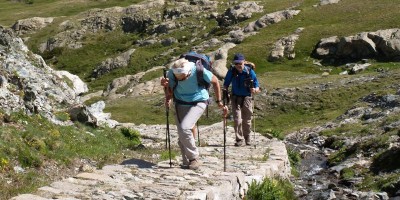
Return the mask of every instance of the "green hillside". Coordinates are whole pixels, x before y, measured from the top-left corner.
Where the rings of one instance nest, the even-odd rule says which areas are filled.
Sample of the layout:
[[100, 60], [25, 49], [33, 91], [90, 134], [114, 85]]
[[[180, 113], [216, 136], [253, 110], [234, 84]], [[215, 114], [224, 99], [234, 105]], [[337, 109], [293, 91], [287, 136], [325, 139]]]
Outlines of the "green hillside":
[[[296, 101], [271, 100], [263, 96], [256, 96], [256, 127], [258, 132], [282, 138], [287, 134], [304, 127], [315, 126], [335, 119], [353, 106], [360, 98], [372, 93], [385, 94], [392, 94], [396, 91], [391, 86], [399, 83], [400, 63], [369, 61], [372, 65], [369, 69], [359, 74], [351, 76], [339, 75], [344, 66], [318, 66], [313, 64], [312, 51], [320, 39], [332, 36], [350, 36], [358, 33], [393, 28], [400, 28], [400, 5], [398, 1], [390, 0], [342, 0], [337, 4], [313, 7], [320, 1], [316, 0], [264, 0], [256, 2], [264, 7], [264, 12], [255, 14], [252, 18], [238, 24], [242, 27], [266, 14], [290, 8], [301, 10], [300, 14], [291, 19], [261, 29], [258, 34], [247, 38], [230, 51], [228, 60], [232, 59], [234, 53], [241, 52], [257, 66], [256, 71], [265, 95], [279, 88], [289, 88], [296, 91]], [[150, 37], [149, 33], [125, 33], [120, 29], [108, 32], [104, 31], [85, 35], [82, 49], [57, 48], [49, 52], [39, 53], [39, 45], [58, 33], [58, 24], [64, 20], [78, 21], [88, 9], [118, 6], [124, 7], [143, 1], [139, 0], [83, 0], [79, 1], [61, 0], [8, 0], [0, 2], [0, 25], [10, 27], [16, 20], [33, 17], [57, 17], [53, 24], [35, 33], [22, 36], [29, 37], [27, 44], [31, 51], [42, 55], [48, 64], [55, 69], [70, 71], [88, 83], [90, 92], [103, 91], [113, 79], [127, 75], [132, 75], [149, 69], [153, 67], [167, 64], [173, 56], [177, 56], [203, 41], [213, 38], [220, 39], [231, 30], [218, 27], [215, 19], [195, 17], [176, 20], [189, 25], [202, 22], [202, 28], [194, 26], [189, 30], [174, 31], [160, 36], [162, 38], [176, 37], [180, 42], [169, 46], [163, 46], [159, 43], [143, 47], [133, 45], [136, 41]], [[133, 149], [133, 142], [114, 130], [94, 130], [80, 124], [76, 128], [67, 128], [49, 124], [37, 116], [30, 117], [24, 116], [9, 116], [0, 111], [0, 121], [9, 121], [0, 128], [0, 172], [10, 172], [12, 165], [11, 160], [19, 160], [29, 167], [43, 167], [42, 159], [55, 160], [56, 164], [68, 166], [81, 155], [88, 159], [96, 160], [100, 165], [120, 159], [122, 154], [116, 153], [128, 148]], [[165, 124], [165, 119], [162, 94], [133, 98], [122, 98], [107, 102], [106, 112], [111, 112], [114, 119], [120, 122], [155, 124]], [[299, 27], [305, 28], [295, 46], [296, 58], [292, 60], [285, 59], [275, 62], [268, 62], [267, 59], [273, 44], [280, 38], [291, 34]], [[0, 193], [9, 197], [20, 192], [32, 191], [38, 185], [30, 185], [34, 181], [44, 185], [50, 178], [39, 179], [40, 174], [32, 171], [27, 175], [0, 173], [2, 179], [16, 179], [19, 185], [15, 187], [5, 183], [0, 186]], [[114, 71], [97, 79], [92, 79], [90, 75], [95, 66], [104, 60], [132, 48], [136, 50], [128, 66]], [[395, 75], [368, 82], [354, 82], [348, 85], [340, 85], [343, 80], [350, 80], [359, 77], [378, 76], [378, 69], [383, 69]], [[73, 149], [67, 148], [85, 131], [99, 136], [98, 140], [85, 136], [77, 140], [81, 144], [92, 143], [93, 149]], [[211, 104], [209, 119], [202, 118], [199, 125], [208, 124], [221, 120], [219, 111]], [[221, 14], [227, 7], [228, 0], [219, 0], [218, 9]], [[312, 90], [321, 85], [332, 85], [333, 90]], [[45, 138], [50, 131], [56, 139], [54, 143], [48, 142]], [[66, 152], [62, 155], [54, 155], [50, 152], [55, 148]], [[167, 56], [159, 56], [171, 49], [175, 50]], [[325, 71], [331, 70], [330, 76], [320, 76]], [[201, 38], [192, 42], [194, 33]], [[149, 111], [141, 115], [136, 114], [140, 110]], [[58, 132], [67, 132], [66, 136], [59, 136]], [[97, 147], [107, 143], [105, 150]], [[27, 129], [21, 128], [27, 123], [31, 124]], [[210, 47], [206, 52], [216, 50]], [[46, 125], [37, 129], [38, 124]], [[8, 146], [7, 142], [12, 142], [13, 146]], [[99, 97], [88, 102], [103, 98]]]
[[[264, 12], [254, 14], [251, 19], [241, 22], [236, 26], [243, 26], [266, 14], [290, 8], [301, 10], [300, 14], [291, 19], [274, 24], [260, 30], [258, 34], [247, 38], [229, 52], [229, 60], [235, 52], [241, 52], [245, 54], [247, 59], [255, 63], [257, 67], [256, 71], [264, 91], [270, 91], [275, 88], [294, 87], [303, 87], [316, 82], [321, 83], [327, 80], [334, 82], [340, 81], [344, 77], [337, 74], [343, 70], [343, 66], [328, 66], [320, 67], [313, 64], [312, 51], [320, 39], [332, 36], [349, 36], [360, 32], [371, 31], [400, 27], [400, 6], [397, 2], [390, 0], [381, 0], [379, 5], [371, 6], [376, 2], [371, 0], [343, 0], [336, 4], [321, 6], [313, 6], [318, 4], [318, 0], [297, 1], [293, 0], [267, 0], [258, 3], [264, 7]], [[221, 39], [231, 29], [218, 27], [215, 19], [200, 17], [204, 27], [200, 28], [196, 27], [190, 30], [182, 30], [160, 35], [160, 39], [172, 37], [176, 38], [180, 41], [170, 46], [163, 46], [159, 43], [143, 47], [134, 46], [135, 41], [151, 36], [146, 33], [125, 33], [121, 30], [107, 32], [103, 31], [85, 36], [83, 47], [79, 49], [57, 48], [50, 52], [42, 53], [48, 64], [57, 69], [67, 70], [78, 75], [87, 82], [91, 91], [103, 90], [114, 79], [128, 74], [132, 74], [168, 63], [173, 56], [177, 56], [205, 40], [213, 38]], [[384, 90], [384, 87], [365, 85], [363, 91], [356, 88], [335, 91], [330, 94], [313, 92], [301, 94], [299, 98], [310, 101], [311, 106], [304, 107], [298, 104], [274, 106], [264, 106], [259, 113], [258, 125], [261, 131], [275, 130], [279, 132], [286, 133], [307, 125], [312, 122], [317, 124], [334, 119], [350, 107], [357, 99], [373, 90]], [[9, 25], [20, 17], [47, 16], [64, 16], [56, 18], [56, 22], [40, 31], [30, 35], [27, 43], [31, 50], [38, 53], [38, 46], [57, 32], [58, 23], [65, 20], [75, 21], [84, 15], [78, 12], [93, 8], [103, 8], [111, 6], [127, 6], [131, 1], [80, 1], [69, 3], [59, 12], [60, 5], [67, 1], [38, 1], [30, 3], [7, 1], [2, 3], [3, 13], [21, 12], [25, 15], [1, 15], [0, 22]], [[156, 124], [164, 123], [164, 116], [159, 113], [163, 111], [162, 104], [162, 96], [136, 98], [124, 98], [108, 102], [106, 111], [112, 113], [113, 118], [121, 122]], [[280, 38], [290, 34], [300, 27], [305, 28], [295, 46], [296, 58], [292, 60], [285, 59], [275, 62], [268, 62], [267, 58], [274, 43]], [[99, 78], [93, 80], [90, 75], [95, 66], [107, 58], [115, 56], [131, 48], [136, 49], [128, 67], [115, 70]], [[398, 69], [400, 63], [381, 63], [370, 60], [373, 65], [363, 74], [376, 73], [374, 69], [386, 68], [391, 69]], [[198, 16], [177, 19], [176, 21], [188, 24], [196, 24]], [[330, 76], [317, 79], [297, 78], [323, 74], [323, 70], [331, 70]], [[211, 123], [220, 119], [217, 112], [211, 111], [211, 119], [202, 119], [203, 123]], [[193, 31], [198, 36], [209, 34], [187, 45], [183, 44], [193, 38]], [[134, 112], [144, 108], [151, 111], [144, 116], [136, 116]], [[218, 9], [221, 13], [227, 8], [226, 1], [219, 1]], [[174, 49], [173, 53], [166, 56], [159, 56], [170, 49]], [[39, 13], [35, 12], [39, 7], [47, 12]], [[167, 0], [164, 10], [170, 5]], [[204, 52], [215, 50], [211, 48]], [[272, 104], [267, 101], [264, 105]], [[88, 102], [94, 102], [97, 98]]]

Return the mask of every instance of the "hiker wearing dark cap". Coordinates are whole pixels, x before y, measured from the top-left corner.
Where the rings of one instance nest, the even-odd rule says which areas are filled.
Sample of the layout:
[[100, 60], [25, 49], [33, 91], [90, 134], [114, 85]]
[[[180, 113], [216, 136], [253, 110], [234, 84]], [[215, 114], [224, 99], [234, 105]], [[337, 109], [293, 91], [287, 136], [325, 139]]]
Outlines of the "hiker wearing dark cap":
[[[176, 111], [175, 119], [178, 131], [178, 144], [181, 151], [183, 163], [182, 167], [195, 170], [199, 168], [200, 165], [199, 160], [199, 151], [195, 144], [195, 139], [192, 133], [192, 129], [205, 110], [207, 105], [207, 100], [210, 98], [207, 90], [199, 85], [196, 75], [197, 71], [196, 65], [192, 62], [190, 62], [184, 58], [182, 58], [174, 62], [167, 74], [167, 78], [161, 78], [161, 85], [168, 88], [166, 95], [165, 104], [169, 107], [173, 99]], [[216, 102], [221, 109], [226, 113], [227, 109], [223, 104], [221, 100], [221, 95], [219, 82], [216, 76], [206, 69], [204, 69], [203, 74], [204, 80], [212, 84], [214, 89]]]
[[253, 111], [253, 94], [260, 92], [258, 81], [255, 72], [251, 66], [247, 64], [244, 55], [239, 53], [235, 55], [233, 61], [233, 66], [228, 71], [225, 77], [224, 82], [224, 88], [227, 92], [229, 87], [232, 84], [231, 101], [232, 110], [234, 121], [234, 126], [236, 141], [235, 146], [242, 146], [244, 141], [246, 145], [251, 145], [250, 141], [251, 123]]

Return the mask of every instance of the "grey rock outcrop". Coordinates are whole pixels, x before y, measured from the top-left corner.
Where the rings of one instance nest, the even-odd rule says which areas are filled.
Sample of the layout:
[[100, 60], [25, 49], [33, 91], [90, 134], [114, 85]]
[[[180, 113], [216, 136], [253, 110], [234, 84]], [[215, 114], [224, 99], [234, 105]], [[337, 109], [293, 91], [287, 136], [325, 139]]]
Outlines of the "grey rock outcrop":
[[119, 123], [110, 119], [110, 114], [102, 112], [104, 108], [104, 102], [99, 102], [90, 107], [84, 106], [80, 100], [80, 95], [88, 91], [87, 85], [77, 76], [65, 71], [57, 71], [47, 66], [42, 57], [36, 55], [29, 51], [20, 38], [16, 37], [13, 31], [0, 27], [0, 104], [0, 108], [7, 113], [21, 111], [27, 114], [40, 114], [56, 124], [69, 125], [70, 121], [63, 122], [58, 120], [56, 116], [57, 112], [68, 112], [71, 119], [95, 126], [103, 126], [114, 127]]
[[233, 25], [251, 18], [253, 13], [259, 13], [263, 11], [263, 6], [259, 6], [256, 2], [241, 2], [239, 4], [227, 9], [224, 13], [218, 16], [217, 17], [217, 21], [219, 26], [225, 27]]
[[63, 80], [66, 80], [67, 84], [69, 83], [69, 85], [74, 91], [77, 96], [81, 95], [87, 92], [88, 92], [88, 87], [86, 83], [81, 80], [78, 76], [70, 73], [66, 71], [55, 71], [55, 75], [56, 74], [60, 77], [65, 78], [63, 77], [67, 78]]
[[388, 29], [386, 30], [381, 30], [374, 32], [363, 32], [353, 36], [344, 37], [340, 38], [336, 36], [322, 39], [320, 41], [316, 46], [313, 55], [317, 58], [329, 63], [358, 61], [367, 58], [374, 58], [378, 60], [391, 61], [400, 61], [400, 29]]
[[36, 17], [32, 17], [34, 18], [22, 19], [17, 21], [12, 27], [13, 30], [18, 34], [25, 34], [34, 32], [41, 29], [45, 27], [53, 22], [54, 18], [50, 17], [48, 18]]
[[295, 33], [283, 38], [279, 39], [275, 44], [268, 58], [269, 61], [275, 61], [281, 59], [285, 57], [289, 59], [294, 59], [295, 57], [295, 52], [294, 50], [296, 42], [299, 38], [301, 31], [302, 33], [303, 28], [298, 28]]
[[[198, 1], [168, 2], [172, 6], [164, 7], [167, 3], [163, 0], [152, 0], [125, 7], [115, 7], [103, 9], [93, 9], [80, 14], [78, 19], [67, 20], [61, 23], [59, 32], [49, 38], [46, 42], [41, 44], [39, 48], [40, 52], [51, 51], [57, 48], [68, 48], [75, 49], [80, 48], [84, 45], [82, 41], [87, 34], [94, 33], [101, 31], [114, 31], [120, 28], [126, 33], [138, 32], [150, 34], [162, 34], [179, 29], [183, 25], [174, 23], [174, 19], [190, 16], [207, 15], [202, 12], [210, 12], [216, 10], [218, 2], [205, 0]], [[157, 41], [152, 36], [145, 41]], [[201, 26], [201, 24], [195, 24], [192, 26]]]
[[249, 23], [244, 29], [243, 31], [246, 32], [251, 32], [256, 31], [269, 25], [277, 23], [283, 20], [291, 19], [292, 18], [301, 12], [299, 11], [301, 10], [285, 10], [283, 11], [279, 11], [265, 15], [259, 19], [254, 22]]
[[[114, 79], [108, 86], [106, 91], [103, 92], [103, 96], [107, 97], [107, 100], [111, 100], [119, 98], [125, 96], [129, 96], [133, 97], [141, 95], [145, 95], [157, 93], [162, 93], [163, 89], [160, 85], [160, 79], [162, 75], [160, 72], [160, 78], [151, 79], [153, 80], [143, 81], [142, 78], [146, 74], [165, 67], [159, 66], [151, 69], [145, 72], [141, 72], [134, 75], [126, 75], [126, 76]], [[121, 88], [126, 88], [125, 90], [121, 90]]]
[[9, 30], [0, 27], [0, 54], [1, 76], [3, 81], [0, 94], [0, 104], [3, 110], [10, 112], [21, 110], [27, 113], [40, 113], [51, 120], [55, 122], [57, 121], [53, 113], [59, 108], [59, 105], [71, 105], [77, 103], [77, 94], [54, 70], [47, 66], [43, 59], [29, 51], [20, 38], [18, 38]]
[[326, 5], [339, 3], [341, 1], [339, 0], [320, 0], [320, 4], [321, 6]]
[[210, 54], [210, 57], [213, 61], [213, 72], [217, 77], [221, 79], [224, 78], [229, 68], [225, 67], [229, 64], [228, 63], [227, 59], [229, 50], [230, 49], [236, 46], [235, 44], [231, 43], [226, 43], [218, 49]]
[[109, 58], [104, 61], [98, 66], [93, 71], [91, 77], [96, 78], [98, 78], [103, 75], [108, 73], [113, 70], [124, 67], [128, 66], [130, 60], [133, 53], [134, 53], [135, 49], [131, 49], [121, 54], [114, 58]]
[[251, 22], [243, 28], [239, 28], [237, 27], [233, 30], [229, 32], [229, 37], [224, 38], [224, 42], [240, 43], [247, 37], [257, 34], [257, 31], [268, 26], [272, 24], [277, 23], [283, 20], [290, 19], [292, 18], [299, 13], [300, 13], [300, 10], [282, 10], [284, 11], [279, 11], [272, 13], [267, 14], [258, 19], [258, 20]]

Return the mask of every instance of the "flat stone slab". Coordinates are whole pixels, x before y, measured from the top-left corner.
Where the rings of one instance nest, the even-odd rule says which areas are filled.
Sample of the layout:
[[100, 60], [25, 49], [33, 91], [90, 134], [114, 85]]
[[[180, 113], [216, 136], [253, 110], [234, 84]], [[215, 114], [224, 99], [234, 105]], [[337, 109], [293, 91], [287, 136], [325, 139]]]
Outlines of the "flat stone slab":
[[[67, 199], [190, 199], [205, 200], [216, 199], [223, 200], [242, 199], [248, 188], [248, 184], [254, 180], [260, 181], [265, 177], [272, 177], [277, 176], [286, 177], [290, 176], [290, 167], [285, 144], [281, 141], [268, 139], [257, 133], [252, 133], [252, 146], [234, 147], [234, 134], [232, 126], [227, 128], [226, 139], [226, 160], [224, 160], [224, 153], [222, 122], [213, 125], [200, 128], [201, 148], [199, 146], [201, 166], [198, 170], [181, 169], [179, 165], [181, 163], [180, 156], [173, 158], [171, 168], [168, 160], [157, 163], [151, 163], [133, 158], [125, 161], [121, 164], [104, 166], [102, 170], [93, 170], [93, 172], [84, 172], [41, 188], [35, 194], [22, 194], [11, 199], [18, 200]], [[165, 129], [160, 126], [141, 126], [129, 127], [139, 130], [143, 136], [160, 141], [165, 138]], [[177, 136], [176, 129], [172, 126], [170, 131], [171, 137], [171, 145], [177, 145]], [[155, 145], [149, 141], [145, 146]], [[158, 145], [165, 145], [165, 142]]]

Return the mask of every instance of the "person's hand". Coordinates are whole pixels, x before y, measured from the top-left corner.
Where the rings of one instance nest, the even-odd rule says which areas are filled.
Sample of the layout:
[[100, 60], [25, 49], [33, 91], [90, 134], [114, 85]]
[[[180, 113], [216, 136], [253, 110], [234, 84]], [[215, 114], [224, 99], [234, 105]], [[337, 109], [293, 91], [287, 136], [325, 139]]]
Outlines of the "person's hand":
[[258, 93], [259, 92], [259, 88], [250, 88], [250, 92], [253, 94]]
[[169, 98], [165, 98], [165, 104], [166, 108], [169, 108], [171, 103], [171, 99]]
[[162, 77], [160, 81], [160, 83], [163, 87], [167, 87], [169, 83], [169, 79], [167, 78]]
[[227, 106], [223, 106], [223, 115], [225, 119], [227, 117], [228, 111], [229, 110]]
[[220, 101], [218, 104], [218, 107], [222, 109], [223, 111], [223, 116], [226, 117], [228, 112], [228, 107], [223, 105], [222, 101], [221, 103]]

